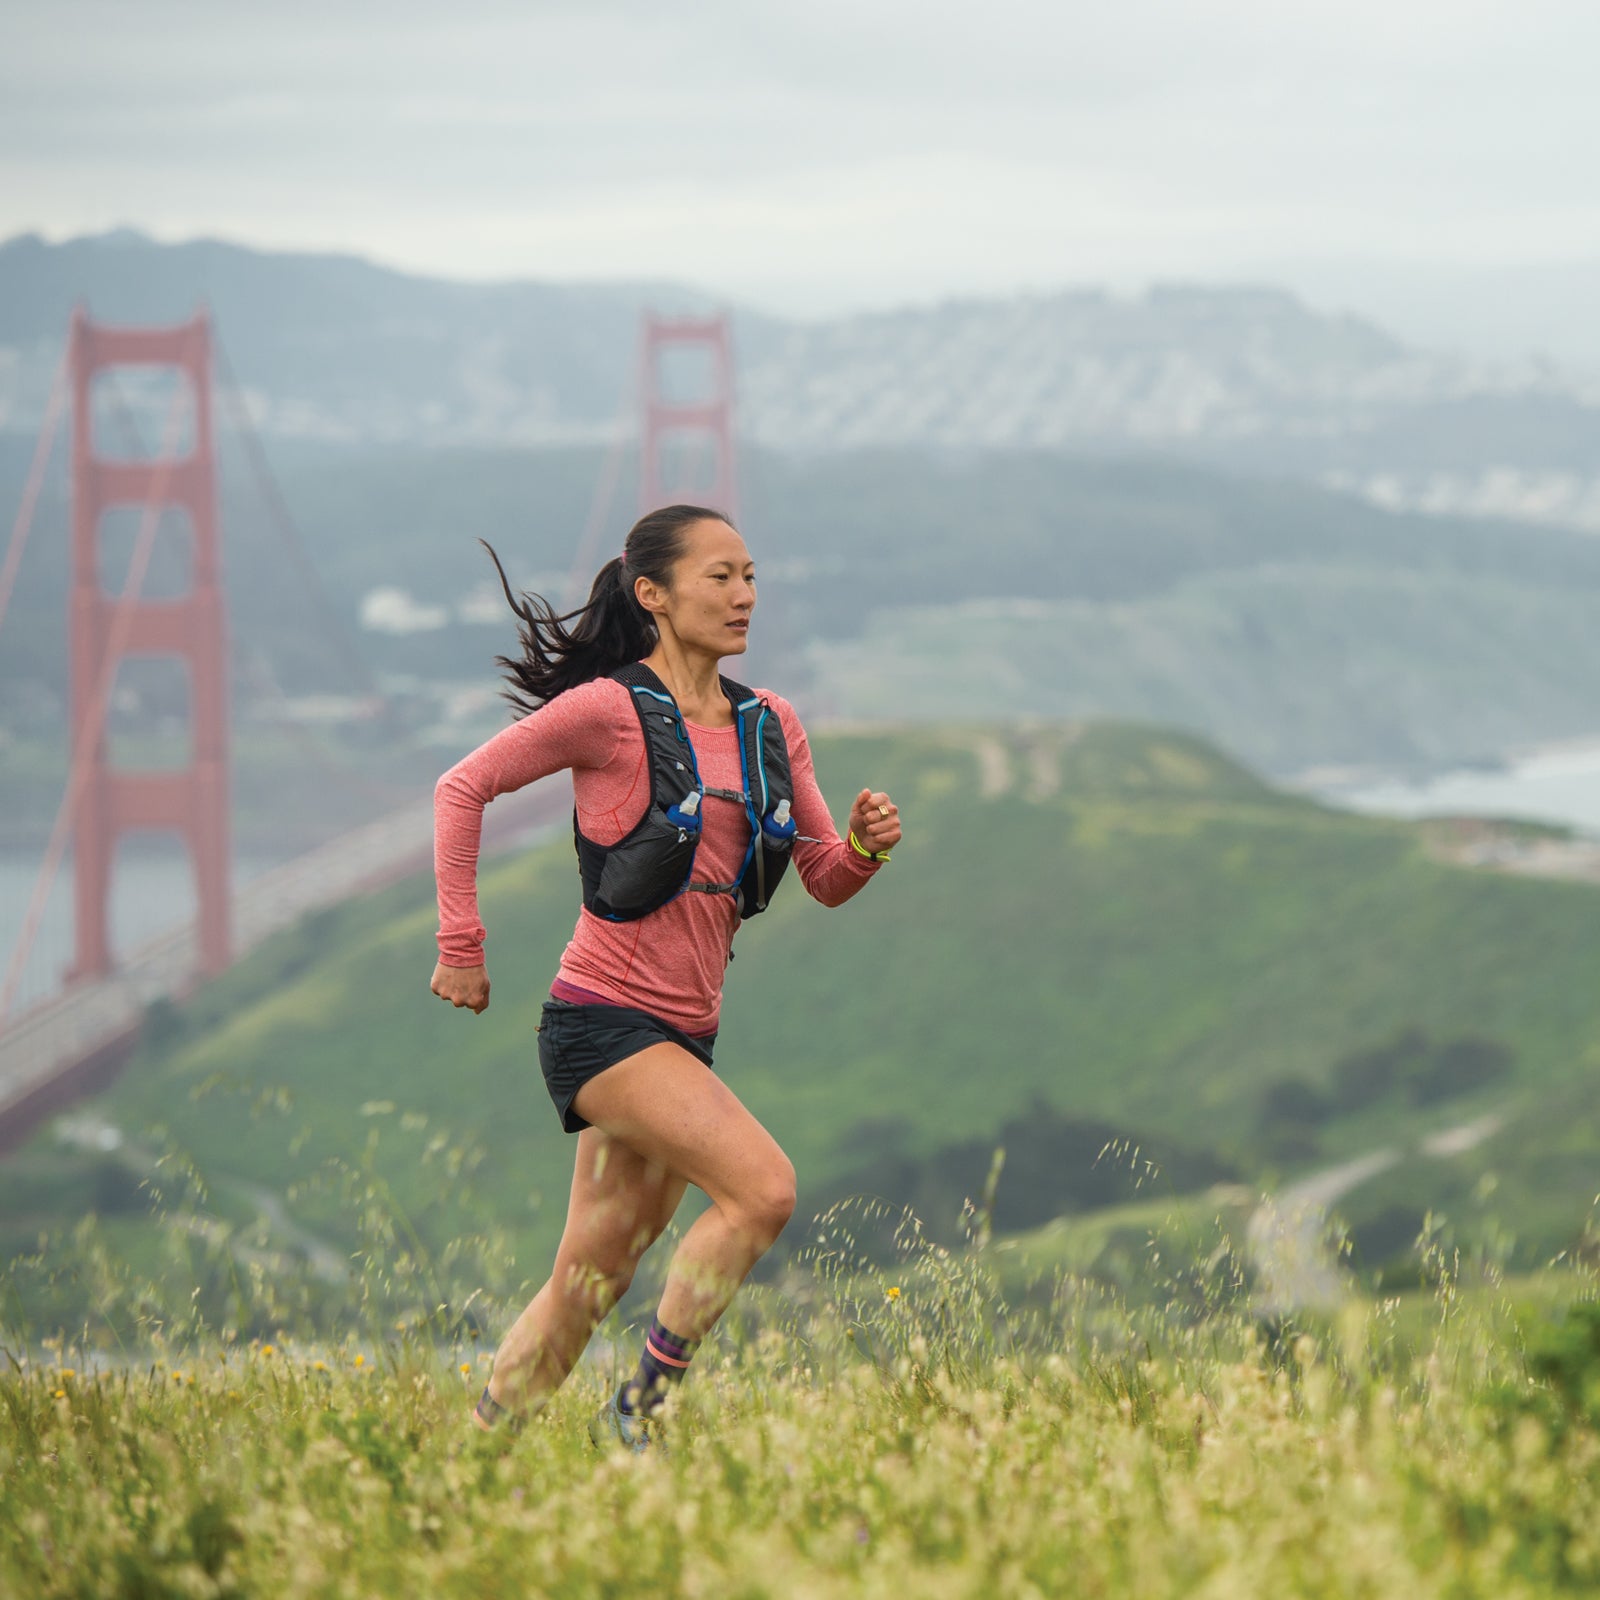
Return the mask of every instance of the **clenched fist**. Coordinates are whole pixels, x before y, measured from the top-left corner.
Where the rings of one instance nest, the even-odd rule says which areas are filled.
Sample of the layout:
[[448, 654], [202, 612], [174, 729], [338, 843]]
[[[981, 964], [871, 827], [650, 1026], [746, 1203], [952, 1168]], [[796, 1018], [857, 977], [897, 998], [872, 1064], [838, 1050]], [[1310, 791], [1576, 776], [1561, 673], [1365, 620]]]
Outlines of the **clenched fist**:
[[863, 789], [852, 806], [849, 827], [858, 842], [866, 849], [876, 854], [887, 851], [900, 842], [902, 834], [898, 809], [887, 794]]
[[479, 1015], [489, 1006], [490, 982], [485, 965], [466, 968], [447, 966], [441, 962], [436, 965], [430, 986], [433, 993], [458, 1008], [467, 1008]]

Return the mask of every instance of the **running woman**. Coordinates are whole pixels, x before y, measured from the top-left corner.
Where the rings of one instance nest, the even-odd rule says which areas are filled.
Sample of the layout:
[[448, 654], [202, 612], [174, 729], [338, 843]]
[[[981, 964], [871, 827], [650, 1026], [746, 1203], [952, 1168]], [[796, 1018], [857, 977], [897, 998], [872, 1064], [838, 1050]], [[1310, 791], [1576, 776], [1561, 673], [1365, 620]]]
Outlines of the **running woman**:
[[659, 1443], [659, 1410], [752, 1267], [778, 1237], [795, 1207], [795, 1170], [775, 1140], [711, 1068], [724, 975], [740, 920], [761, 910], [791, 860], [806, 891], [826, 906], [840, 906], [873, 878], [902, 834], [897, 810], [887, 794], [863, 787], [840, 839], [817, 785], [805, 732], [788, 701], [720, 676], [719, 662], [745, 652], [756, 593], [754, 566], [741, 534], [717, 511], [674, 505], [645, 515], [629, 533], [622, 555], [600, 569], [585, 606], [561, 617], [537, 594], [516, 600], [491, 548], [507, 599], [520, 619], [521, 658], [500, 657], [520, 719], [442, 776], [435, 799], [440, 958], [430, 988], [451, 1005], [483, 1013], [491, 996], [475, 889], [482, 810], [493, 798], [563, 769], [572, 770], [584, 905], [541, 1014], [539, 1061], [563, 1128], [579, 1136], [566, 1222], [551, 1276], [506, 1334], [473, 1417], [482, 1428], [537, 1413], [573, 1369], [596, 1326], [627, 1289], [642, 1255], [668, 1225], [690, 1183], [711, 1201], [681, 1239], [636, 1370], [589, 1425], [592, 1440], [644, 1451]]

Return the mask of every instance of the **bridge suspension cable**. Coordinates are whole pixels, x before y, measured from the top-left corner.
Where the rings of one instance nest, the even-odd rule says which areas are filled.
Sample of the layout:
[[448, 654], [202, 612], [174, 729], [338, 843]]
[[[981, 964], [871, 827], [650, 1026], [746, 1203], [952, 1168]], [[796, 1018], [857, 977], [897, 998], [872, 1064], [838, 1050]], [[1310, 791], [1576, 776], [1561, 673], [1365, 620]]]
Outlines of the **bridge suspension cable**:
[[53, 380], [44, 418], [8, 546], [4, 564], [0, 569], [0, 624], [2, 624], [15, 586], [24, 548], [27, 542], [52, 451], [55, 435], [65, 404], [70, 358], [70, 343], [64, 349]]
[[576, 547], [564, 589], [562, 610], [573, 611], [584, 603], [588, 586], [599, 562], [600, 546], [619, 482], [630, 436], [634, 405], [633, 396], [625, 389], [583, 529]]
[[[381, 707], [386, 699], [322, 583], [248, 411], [244, 394], [220, 337], [213, 333], [213, 348], [219, 376], [219, 389], [270, 524], [289, 555], [306, 593], [323, 617], [326, 636], [356, 685], [371, 705]], [[335, 760], [303, 724], [287, 714], [288, 698], [263, 651], [239, 652], [239, 667], [273, 710], [275, 723], [287, 733], [307, 759], [338, 785], [364, 801], [393, 806], [398, 798], [387, 786], [374, 781], [359, 765], [351, 769]]]
[[287, 550], [314, 605], [322, 614], [332, 643], [357, 684], [375, 699], [382, 698], [369, 668], [332, 603], [309, 556], [294, 518], [289, 510], [248, 411], [242, 391], [220, 337], [214, 336], [213, 347], [221, 381], [219, 388], [232, 417], [235, 435], [240, 439], [246, 459], [270, 521]]

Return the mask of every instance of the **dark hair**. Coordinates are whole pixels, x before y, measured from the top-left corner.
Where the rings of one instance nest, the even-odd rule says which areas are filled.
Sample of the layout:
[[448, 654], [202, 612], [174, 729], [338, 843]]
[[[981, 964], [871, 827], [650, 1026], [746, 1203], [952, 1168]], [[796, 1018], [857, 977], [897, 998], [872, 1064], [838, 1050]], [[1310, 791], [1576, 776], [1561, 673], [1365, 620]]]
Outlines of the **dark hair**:
[[626, 537], [623, 555], [607, 562], [595, 576], [587, 602], [576, 610], [560, 614], [540, 594], [524, 593], [520, 602], [513, 595], [504, 569], [493, 547], [481, 540], [496, 566], [507, 600], [520, 620], [521, 657], [496, 656], [509, 685], [502, 693], [519, 715], [529, 714], [564, 690], [605, 675], [650, 653], [659, 638], [656, 625], [634, 596], [634, 579], [643, 576], [666, 588], [670, 583], [671, 569], [683, 551], [685, 529], [698, 521], [715, 520], [734, 526], [720, 511], [689, 505], [674, 505], [653, 510], [639, 520]]

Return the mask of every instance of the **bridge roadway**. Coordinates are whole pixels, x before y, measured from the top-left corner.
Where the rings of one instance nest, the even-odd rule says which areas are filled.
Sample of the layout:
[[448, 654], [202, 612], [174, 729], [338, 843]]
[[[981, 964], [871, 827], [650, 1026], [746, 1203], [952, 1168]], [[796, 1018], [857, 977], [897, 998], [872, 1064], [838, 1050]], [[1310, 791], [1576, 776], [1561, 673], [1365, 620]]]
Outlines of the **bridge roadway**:
[[[0, 1032], [0, 1152], [16, 1144], [42, 1119], [80, 1096], [102, 1089], [133, 1051], [148, 1005], [159, 999], [180, 999], [197, 987], [197, 928], [191, 924], [139, 946], [109, 978], [69, 984], [60, 993], [29, 1008]], [[432, 809], [430, 800], [386, 814], [258, 877], [234, 894], [235, 960], [309, 913], [375, 889], [432, 866]], [[485, 856], [523, 842], [571, 815], [571, 780], [558, 775], [498, 800], [486, 810], [482, 850]]]

